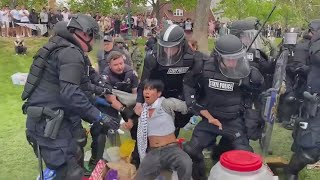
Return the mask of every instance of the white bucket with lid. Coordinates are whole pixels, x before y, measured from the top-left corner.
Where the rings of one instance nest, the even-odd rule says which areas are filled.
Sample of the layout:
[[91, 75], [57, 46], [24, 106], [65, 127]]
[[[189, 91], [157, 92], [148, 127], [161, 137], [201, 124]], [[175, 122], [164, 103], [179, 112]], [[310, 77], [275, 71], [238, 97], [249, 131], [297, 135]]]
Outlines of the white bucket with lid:
[[226, 152], [221, 155], [220, 160], [216, 165], [212, 167], [208, 180], [273, 180], [277, 179], [270, 170], [269, 168], [262, 163], [262, 158], [258, 155], [247, 151], [239, 150], [234, 150]]

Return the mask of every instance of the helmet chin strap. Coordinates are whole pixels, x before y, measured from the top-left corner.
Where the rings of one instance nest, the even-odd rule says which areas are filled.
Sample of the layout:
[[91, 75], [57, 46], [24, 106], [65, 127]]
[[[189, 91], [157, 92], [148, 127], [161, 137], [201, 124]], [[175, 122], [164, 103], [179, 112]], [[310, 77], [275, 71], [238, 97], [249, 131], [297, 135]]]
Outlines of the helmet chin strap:
[[90, 43], [93, 38], [94, 37], [90, 37], [90, 39], [88, 41], [84, 40], [81, 36], [76, 33], [75, 34], [79, 39], [85, 43], [88, 48], [88, 52], [90, 52], [92, 49], [92, 45], [91, 47]]

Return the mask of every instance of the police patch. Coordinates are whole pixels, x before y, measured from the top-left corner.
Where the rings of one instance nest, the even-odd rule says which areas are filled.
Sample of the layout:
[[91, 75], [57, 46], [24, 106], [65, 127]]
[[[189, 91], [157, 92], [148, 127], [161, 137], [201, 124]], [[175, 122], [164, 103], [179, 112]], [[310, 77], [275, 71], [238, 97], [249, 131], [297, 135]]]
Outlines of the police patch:
[[231, 82], [222, 81], [214, 79], [209, 79], [209, 85], [207, 85], [211, 88], [224, 91], [233, 91], [234, 85], [234, 84], [235, 83]]
[[178, 68], [170, 68], [168, 69], [167, 74], [184, 74], [188, 71], [189, 67], [180, 67]]

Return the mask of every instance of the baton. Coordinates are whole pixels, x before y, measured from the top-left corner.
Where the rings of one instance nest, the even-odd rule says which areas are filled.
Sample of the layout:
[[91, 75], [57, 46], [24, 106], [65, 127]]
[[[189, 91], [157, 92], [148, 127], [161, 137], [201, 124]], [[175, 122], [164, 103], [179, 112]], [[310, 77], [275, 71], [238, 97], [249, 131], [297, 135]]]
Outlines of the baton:
[[248, 47], [247, 50], [248, 51], [251, 47], [256, 39], [263, 29], [266, 24], [266, 23], [269, 19], [273, 13], [276, 8], [276, 7], [275, 5], [269, 14], [267, 18], [261, 27], [258, 32], [255, 36], [254, 38]]
[[37, 144], [37, 148], [38, 160], [40, 175], [40, 180], [44, 180], [43, 172], [42, 159], [41, 152], [40, 151], [40, 147], [38, 143]]

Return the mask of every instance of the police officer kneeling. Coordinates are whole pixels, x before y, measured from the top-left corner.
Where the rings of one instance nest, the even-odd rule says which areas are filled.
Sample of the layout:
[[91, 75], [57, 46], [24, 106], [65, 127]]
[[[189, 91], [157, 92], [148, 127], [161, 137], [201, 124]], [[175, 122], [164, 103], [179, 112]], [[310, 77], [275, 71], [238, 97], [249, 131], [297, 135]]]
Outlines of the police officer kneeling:
[[43, 159], [47, 168], [56, 171], [56, 179], [64, 179], [73, 180], [82, 179], [83, 171], [77, 162], [81, 160], [82, 152], [74, 137], [78, 131], [82, 128], [81, 119], [88, 121], [89, 123], [98, 122], [110, 128], [115, 130], [119, 128], [119, 123], [109, 116], [102, 113], [90, 103], [80, 86], [82, 82], [86, 80], [86, 75], [85, 52], [91, 51], [93, 43], [98, 37], [99, 29], [98, 25], [93, 18], [88, 16], [79, 14], [71, 18], [67, 26], [67, 30], [65, 34], [61, 32], [57, 35], [53, 36], [46, 45], [40, 49], [34, 57], [22, 96], [22, 99], [26, 101], [23, 106], [23, 110], [27, 115], [26, 129], [27, 138], [37, 155], [41, 153]]
[[[125, 64], [123, 57], [123, 53], [116, 51], [111, 51], [107, 59], [108, 65], [105, 69], [101, 74], [105, 82], [111, 85], [115, 89], [129, 93], [135, 94], [137, 93], [138, 79], [133, 70], [129, 65]], [[127, 107], [120, 102], [115, 95], [109, 94], [102, 98], [106, 98], [111, 107], [104, 106], [101, 104], [97, 106], [101, 111], [113, 117], [118, 117], [118, 111], [126, 122], [124, 126], [131, 130], [131, 135], [133, 139], [136, 139], [137, 119], [138, 118], [135, 114], [132, 107]], [[92, 150], [92, 156], [89, 162], [89, 166], [95, 166], [98, 161], [102, 158], [106, 140], [106, 135], [108, 132], [108, 128], [105, 128], [98, 123], [94, 123], [90, 130], [92, 137], [92, 142], [91, 146]], [[137, 152], [135, 151], [133, 154], [133, 159], [135, 160], [139, 159]], [[135, 126], [133, 125], [135, 121]]]
[[[253, 151], [252, 147], [249, 144], [248, 134], [246, 132], [246, 125], [244, 119], [244, 102], [245, 96], [248, 90], [256, 90], [263, 84], [264, 78], [257, 69], [249, 66], [246, 54], [246, 49], [241, 42], [240, 39], [233, 35], [226, 35], [217, 40], [215, 49], [212, 57], [204, 63], [203, 69], [195, 73], [195, 71], [187, 73], [184, 79], [184, 87], [185, 99], [188, 106], [196, 115], [201, 115], [203, 119], [195, 128], [191, 140], [185, 145], [184, 150], [189, 154], [193, 161], [193, 178], [198, 180], [206, 179], [204, 162], [202, 150], [216, 143], [216, 137], [220, 135], [231, 145], [230, 149]], [[198, 99], [195, 92], [201, 92]], [[201, 89], [194, 88], [199, 86]]]

